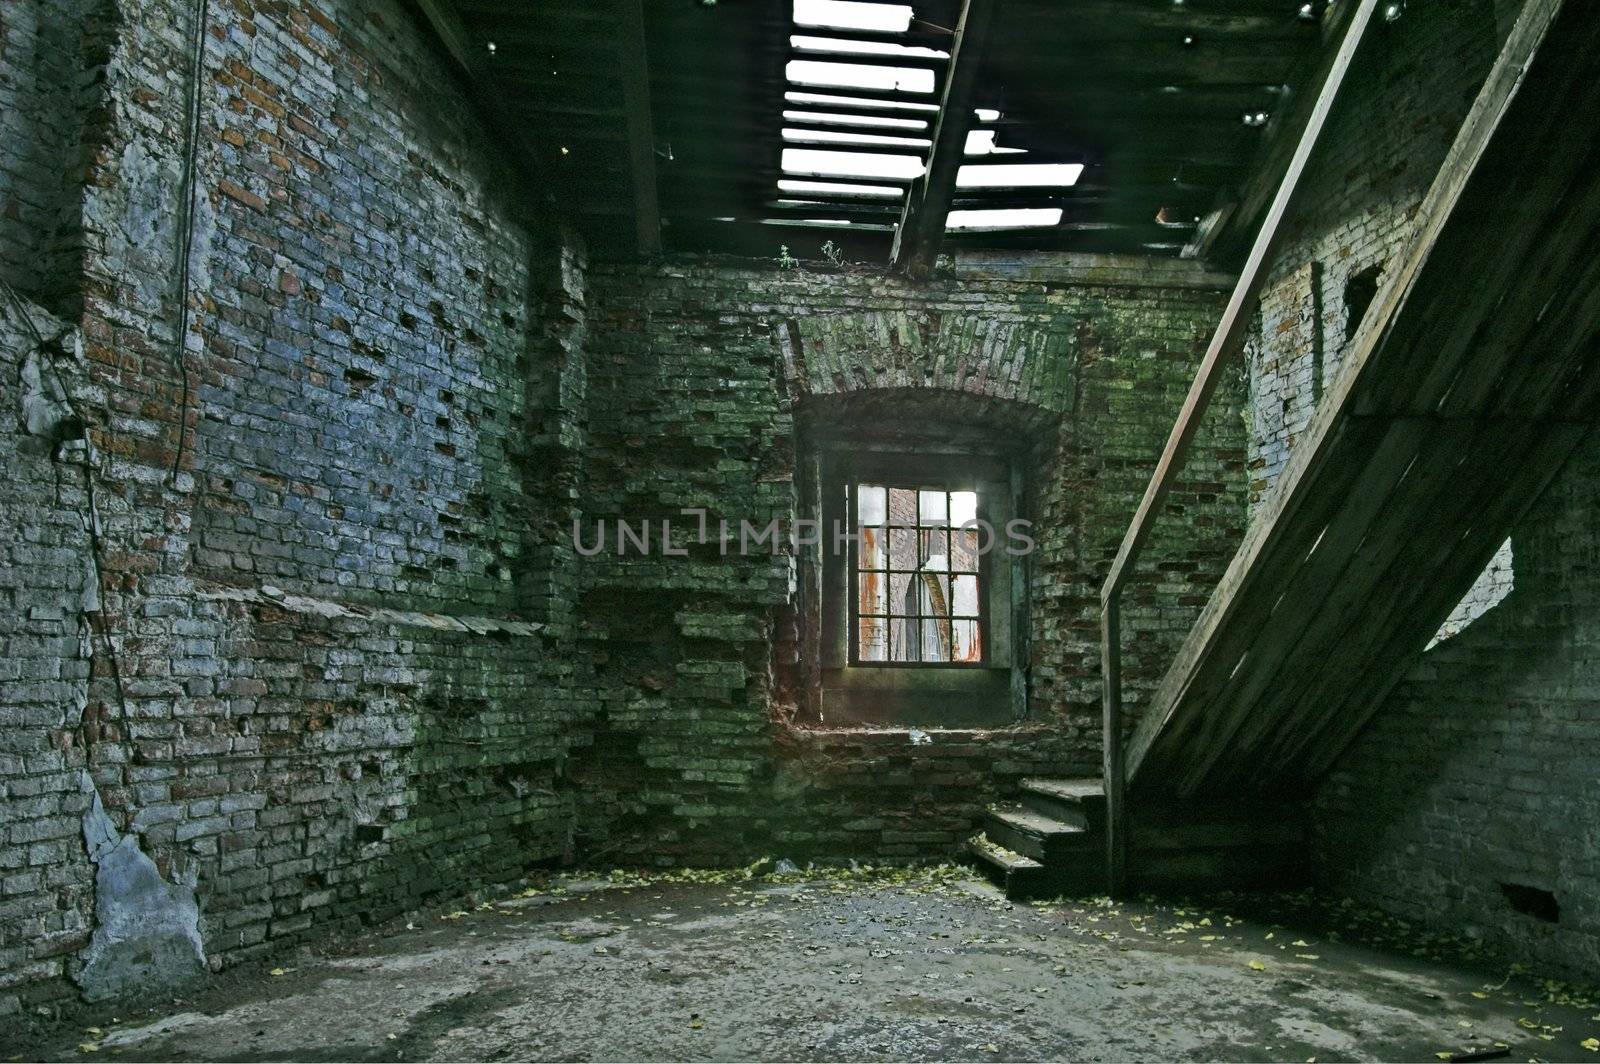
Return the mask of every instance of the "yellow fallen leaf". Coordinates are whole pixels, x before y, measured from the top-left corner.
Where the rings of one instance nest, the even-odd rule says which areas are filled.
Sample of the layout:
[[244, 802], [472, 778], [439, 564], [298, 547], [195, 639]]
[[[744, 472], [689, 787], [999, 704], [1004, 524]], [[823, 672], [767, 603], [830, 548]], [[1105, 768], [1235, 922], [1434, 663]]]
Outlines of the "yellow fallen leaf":
[[1591, 1052], [1600, 1052], [1600, 1039], [1592, 1037], [1579, 1042], [1581, 1047]]
[[1308, 947], [1309, 943], [1302, 939], [1297, 939], [1290, 944], [1293, 946], [1303, 948]]
[[985, 1043], [982, 1048], [987, 1052], [992, 1053], [996, 1053], [1000, 1050], [996, 1043]]
[[1262, 962], [1258, 960], [1253, 960], [1248, 963], [1250, 968], [1255, 971], [1266, 971], [1266, 965]]
[[101, 1028], [97, 1027], [89, 1027], [85, 1029], [85, 1033], [86, 1033], [97, 1038], [103, 1033]]
[[1480, 991], [1473, 991], [1472, 996], [1481, 1000], [1485, 1000], [1488, 998], [1488, 994]]
[[91, 1053], [99, 1051], [100, 1047], [98, 1043], [94, 1042], [79, 1043], [78, 1050], [82, 1053]]
[[1453, 1051], [1439, 1051], [1435, 1053], [1437, 1059], [1448, 1061], [1455, 1055]]
[[1295, 954], [1300, 959], [1311, 961], [1319, 960], [1321, 955], [1308, 953]]
[[288, 970], [283, 968], [274, 968], [268, 974], [274, 977], [280, 977], [287, 974]]

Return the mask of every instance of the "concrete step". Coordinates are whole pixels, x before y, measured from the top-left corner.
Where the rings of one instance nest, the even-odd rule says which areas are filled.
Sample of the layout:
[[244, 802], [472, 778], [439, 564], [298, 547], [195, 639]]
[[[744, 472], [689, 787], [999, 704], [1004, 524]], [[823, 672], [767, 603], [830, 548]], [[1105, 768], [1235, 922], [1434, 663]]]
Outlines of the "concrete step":
[[989, 838], [1001, 846], [1048, 865], [1054, 865], [1058, 859], [1082, 851], [1092, 845], [1089, 833], [1084, 827], [1054, 818], [1019, 804], [990, 806], [982, 826]]
[[1053, 779], [1034, 778], [1022, 780], [1020, 787], [1020, 797], [1025, 806], [1045, 816], [1097, 833], [1103, 831], [1105, 819], [1105, 806], [1102, 782], [1097, 779]]
[[976, 860], [980, 870], [1003, 891], [1007, 899], [1018, 900], [1042, 895], [1046, 889], [1045, 867], [1039, 862], [999, 845], [981, 834], [968, 839], [966, 849]]

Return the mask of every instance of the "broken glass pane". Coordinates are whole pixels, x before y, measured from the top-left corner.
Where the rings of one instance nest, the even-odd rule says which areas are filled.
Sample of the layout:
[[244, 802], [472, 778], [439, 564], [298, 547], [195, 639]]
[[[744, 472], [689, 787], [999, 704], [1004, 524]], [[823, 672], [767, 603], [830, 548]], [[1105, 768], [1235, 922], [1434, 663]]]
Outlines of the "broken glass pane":
[[886, 520], [886, 489], [881, 486], [863, 484], [857, 487], [857, 518], [860, 525], [883, 525]]

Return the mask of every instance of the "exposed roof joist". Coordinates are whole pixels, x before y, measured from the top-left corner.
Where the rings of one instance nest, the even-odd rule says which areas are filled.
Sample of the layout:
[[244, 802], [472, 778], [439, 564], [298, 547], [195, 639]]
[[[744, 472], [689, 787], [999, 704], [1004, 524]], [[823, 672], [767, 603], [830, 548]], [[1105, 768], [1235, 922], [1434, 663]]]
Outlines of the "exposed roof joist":
[[661, 226], [656, 183], [655, 149], [643, 7], [644, 0], [614, 0], [618, 9], [623, 81], [638, 249], [641, 255], [657, 255], [661, 249]]
[[945, 232], [945, 221], [955, 190], [958, 173], [965, 158], [965, 141], [974, 120], [974, 105], [982, 57], [998, 0], [964, 0], [951, 49], [935, 134], [924, 176], [911, 183], [890, 254], [894, 268], [914, 277], [926, 276], [931, 270]]

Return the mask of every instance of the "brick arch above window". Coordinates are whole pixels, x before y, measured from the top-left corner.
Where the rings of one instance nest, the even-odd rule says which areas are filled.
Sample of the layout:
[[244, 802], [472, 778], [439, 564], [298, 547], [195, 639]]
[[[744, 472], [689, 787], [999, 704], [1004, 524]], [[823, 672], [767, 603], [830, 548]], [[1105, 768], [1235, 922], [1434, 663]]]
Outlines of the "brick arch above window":
[[953, 313], [940, 309], [922, 308], [814, 315], [783, 321], [776, 329], [787, 387], [792, 400], [887, 391], [926, 391], [982, 397], [1060, 412], [1071, 409], [1077, 333], [1074, 317], [991, 312]]

